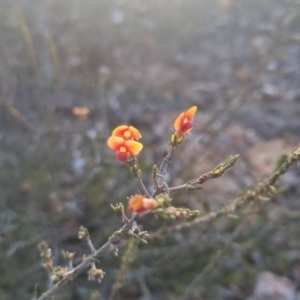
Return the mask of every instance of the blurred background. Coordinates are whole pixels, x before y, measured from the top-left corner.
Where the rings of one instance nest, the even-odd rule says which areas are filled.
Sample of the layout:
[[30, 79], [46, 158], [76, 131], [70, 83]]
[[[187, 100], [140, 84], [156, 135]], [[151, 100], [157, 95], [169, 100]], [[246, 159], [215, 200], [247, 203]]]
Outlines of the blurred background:
[[[95, 246], [100, 247], [114, 231], [120, 228], [121, 222], [109, 206], [118, 202], [128, 203], [126, 197], [135, 194], [138, 190], [127, 169], [115, 161], [115, 155], [105, 143], [116, 125], [131, 124], [142, 131], [144, 148], [139, 157], [146, 186], [152, 188], [151, 173], [153, 164], [160, 164], [166, 152], [170, 130], [177, 115], [193, 105], [198, 106], [193, 133], [179, 148], [167, 176], [170, 186], [178, 185], [207, 172], [233, 154], [240, 153], [238, 164], [221, 178], [205, 183], [204, 190], [174, 194], [174, 205], [199, 210], [204, 214], [217, 209], [272, 172], [281, 154], [290, 152], [300, 139], [300, 2], [280, 0], [152, 0], [84, 0], [0, 0], [0, 288], [0, 300], [33, 299], [34, 291], [41, 293], [48, 288], [48, 276], [41, 266], [37, 245], [42, 240], [47, 240], [52, 248], [56, 263], [63, 265], [62, 250], [75, 251], [78, 263], [84, 253], [89, 253], [89, 248], [76, 237], [80, 225], [88, 228]], [[181, 222], [157, 218], [150, 214], [141, 219], [139, 224], [151, 234], [148, 245], [131, 245], [127, 253], [130, 263], [119, 272], [129, 239], [123, 238], [117, 258], [111, 253], [103, 255], [99, 265], [106, 273], [102, 283], [89, 282], [85, 273], [66, 286], [56, 295], [55, 299], [108, 299], [114, 289], [112, 299], [259, 299], [259, 286], [272, 291], [281, 284], [289, 295], [296, 295], [300, 280], [300, 170], [298, 164], [281, 179], [282, 193], [268, 203], [249, 206], [239, 211], [234, 218], [226, 216], [208, 223], [168, 232], [169, 228]], [[120, 289], [116, 289], [116, 279], [120, 284]]]

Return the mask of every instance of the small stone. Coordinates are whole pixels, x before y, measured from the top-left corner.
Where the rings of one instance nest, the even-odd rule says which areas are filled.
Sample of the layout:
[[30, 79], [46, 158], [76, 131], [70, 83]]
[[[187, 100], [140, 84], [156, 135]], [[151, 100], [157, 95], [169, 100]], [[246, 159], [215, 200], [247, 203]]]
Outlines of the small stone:
[[264, 272], [258, 276], [253, 295], [252, 297], [248, 298], [248, 300], [299, 300], [300, 298], [299, 294], [296, 293], [296, 289], [292, 281], [286, 277], [276, 275], [270, 272]]

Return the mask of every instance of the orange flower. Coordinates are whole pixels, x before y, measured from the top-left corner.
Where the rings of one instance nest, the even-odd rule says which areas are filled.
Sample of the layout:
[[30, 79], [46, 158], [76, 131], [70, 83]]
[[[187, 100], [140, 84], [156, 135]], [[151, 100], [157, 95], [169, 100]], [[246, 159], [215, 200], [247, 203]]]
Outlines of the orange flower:
[[197, 110], [197, 108], [198, 107], [194, 106], [185, 112], [181, 113], [175, 121], [174, 123], [174, 127], [176, 131], [175, 134], [179, 139], [190, 133], [193, 128], [192, 122], [193, 120], [194, 115]]
[[121, 137], [126, 140], [133, 140], [131, 139], [139, 140], [142, 136], [139, 130], [132, 126], [122, 125], [114, 129], [112, 133], [112, 136], [116, 136]]
[[131, 140], [124, 140], [122, 137], [112, 136], [108, 139], [107, 143], [109, 147], [113, 150], [117, 152], [117, 159], [121, 162], [125, 162], [129, 160], [130, 155], [136, 155], [142, 150], [143, 146], [141, 143]]
[[152, 210], [157, 207], [157, 203], [154, 199], [150, 198], [146, 198], [142, 195], [136, 195], [132, 197], [131, 198], [129, 202], [128, 209], [133, 212], [140, 213], [138, 214], [143, 214], [147, 212], [148, 211]]
[[73, 106], [72, 111], [74, 115], [83, 119], [86, 119], [89, 113], [90, 113], [90, 109], [87, 107], [74, 107]]

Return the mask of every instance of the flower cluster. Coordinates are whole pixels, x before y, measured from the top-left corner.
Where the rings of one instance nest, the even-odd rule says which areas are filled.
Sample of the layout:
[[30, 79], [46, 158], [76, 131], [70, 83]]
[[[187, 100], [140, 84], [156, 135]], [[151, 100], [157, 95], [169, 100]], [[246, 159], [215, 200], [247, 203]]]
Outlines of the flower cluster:
[[[74, 252], [63, 252], [68, 263], [68, 267], [54, 266], [51, 250], [46, 242], [41, 242], [39, 245], [43, 266], [49, 273], [51, 281], [59, 281], [38, 299], [42, 300], [49, 297], [55, 290], [74, 277], [75, 272], [80, 272], [90, 265], [89, 280], [101, 281], [105, 273], [102, 269], [96, 268], [96, 257], [101, 253], [108, 251], [114, 251], [116, 256], [118, 253], [118, 245], [122, 235], [126, 233], [141, 242], [146, 244], [147, 231], [141, 231], [137, 223], [139, 217], [150, 212], [165, 218], [172, 219], [179, 219], [187, 221], [193, 221], [200, 215], [200, 211], [183, 208], [174, 207], [171, 203], [172, 201], [171, 194], [184, 190], [197, 190], [202, 189], [202, 184], [208, 180], [222, 176], [226, 170], [232, 167], [236, 162], [238, 155], [231, 156], [224, 162], [211, 171], [204, 174], [181, 185], [170, 187], [165, 180], [165, 175], [168, 167], [172, 161], [173, 155], [186, 136], [190, 134], [193, 128], [193, 119], [198, 107], [194, 106], [181, 113], [176, 119], [174, 123], [174, 128], [170, 133], [167, 153], [160, 166], [154, 165], [152, 174], [153, 184], [153, 188], [151, 192], [143, 182], [138, 160], [135, 156], [143, 149], [143, 144], [138, 141], [143, 137], [139, 130], [132, 126], [122, 125], [115, 128], [107, 141], [109, 148], [116, 152], [116, 157], [119, 162], [126, 163], [138, 186], [140, 193], [128, 198], [128, 210], [133, 213], [130, 218], [127, 217], [125, 211], [123, 203], [117, 203], [111, 206], [114, 211], [121, 219], [124, 224], [120, 229], [114, 232], [103, 246], [97, 249], [94, 246], [87, 228], [81, 226], [78, 233], [78, 238], [84, 241], [89, 246], [91, 253], [89, 257], [84, 257], [83, 262], [74, 268], [73, 266]], [[74, 107], [73, 114], [83, 119], [86, 118], [89, 112], [88, 108]], [[123, 271], [129, 264], [127, 252], [131, 254], [133, 250], [129, 247], [122, 260], [121, 275], [123, 278]], [[296, 161], [299, 157], [300, 151], [298, 147], [293, 154], [292, 160]], [[208, 214], [209, 219], [213, 218], [218, 214]], [[228, 209], [223, 209], [227, 214]], [[118, 288], [119, 282], [117, 278]]]
[[136, 155], [142, 150], [143, 146], [141, 143], [137, 142], [142, 136], [138, 129], [132, 126], [122, 125], [114, 129], [112, 133], [112, 136], [108, 139], [107, 143], [110, 148], [116, 152], [116, 156], [117, 160], [123, 163], [128, 162], [132, 155]]
[[[117, 160], [123, 163], [128, 163], [135, 167], [134, 158], [142, 149], [143, 145], [138, 140], [142, 138], [142, 136], [139, 130], [132, 126], [122, 125], [114, 129], [111, 136], [108, 140], [107, 143], [110, 148], [115, 151]], [[193, 127], [192, 123], [194, 115], [197, 111], [197, 107], [193, 106], [185, 112], [182, 112], [177, 118], [174, 123], [174, 127], [175, 131], [173, 132], [171, 137], [173, 141], [171, 145], [174, 150], [179, 146], [185, 136], [191, 133]], [[132, 212], [142, 215], [162, 205], [160, 202], [148, 196], [136, 195], [130, 198], [128, 208]]]

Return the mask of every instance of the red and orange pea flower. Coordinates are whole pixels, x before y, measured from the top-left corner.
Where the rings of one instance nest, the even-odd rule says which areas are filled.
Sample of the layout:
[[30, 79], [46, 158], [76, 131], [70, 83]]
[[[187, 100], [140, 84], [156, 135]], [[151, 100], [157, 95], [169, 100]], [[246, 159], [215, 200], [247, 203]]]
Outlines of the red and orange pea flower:
[[193, 120], [194, 115], [197, 110], [197, 106], [193, 106], [185, 112], [181, 113], [175, 121], [174, 123], [175, 133], [176, 137], [180, 140], [185, 136], [189, 134], [193, 128], [192, 122]]
[[146, 198], [142, 195], [134, 195], [136, 196], [132, 196], [129, 201], [128, 208], [131, 212], [134, 212], [139, 214], [143, 214], [156, 208], [158, 204], [157, 203], [154, 199], [150, 198]]
[[116, 158], [121, 162], [123, 162], [123, 163], [128, 161], [130, 157], [130, 155], [136, 155], [142, 150], [143, 146], [142, 144], [136, 141], [132, 140], [125, 140], [124, 138], [117, 136], [112, 136], [108, 139], [107, 143], [109, 147], [113, 150], [117, 152]]
[[116, 136], [121, 137], [125, 140], [138, 140], [143, 137], [142, 136], [139, 130], [132, 126], [125, 125], [121, 125], [114, 129], [112, 133], [112, 136]]

